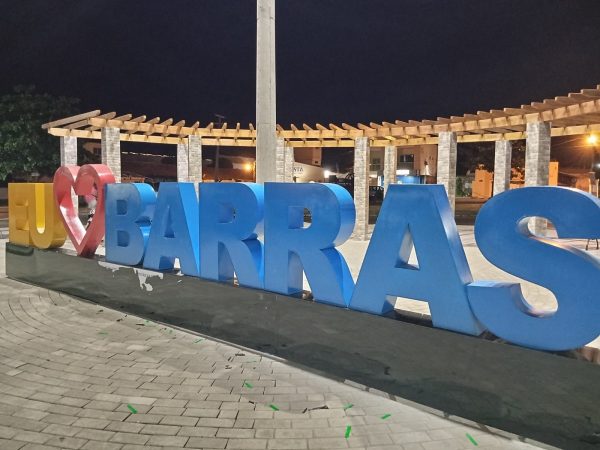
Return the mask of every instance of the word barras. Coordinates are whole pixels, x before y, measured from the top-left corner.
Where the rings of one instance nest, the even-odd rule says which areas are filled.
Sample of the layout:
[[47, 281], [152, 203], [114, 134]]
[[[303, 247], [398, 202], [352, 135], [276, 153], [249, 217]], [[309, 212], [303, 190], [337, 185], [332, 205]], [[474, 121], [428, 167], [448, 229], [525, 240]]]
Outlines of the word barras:
[[[385, 314], [394, 308], [389, 297], [403, 297], [429, 302], [433, 326], [476, 336], [487, 330], [511, 343], [542, 350], [565, 350], [581, 347], [600, 335], [600, 303], [597, 292], [600, 280], [600, 260], [585, 252], [554, 239], [531, 234], [526, 224], [530, 217], [542, 217], [552, 222], [559, 238], [600, 238], [600, 200], [582, 191], [559, 187], [529, 187], [512, 190], [493, 197], [482, 208], [475, 223], [475, 238], [482, 253], [490, 262], [506, 272], [549, 289], [557, 297], [558, 309], [554, 312], [535, 310], [522, 296], [520, 284], [473, 280], [443, 185], [390, 185], [384, 201], [358, 277], [355, 284], [344, 258], [336, 248], [349, 238], [354, 227], [355, 211], [353, 200], [345, 189], [334, 184], [298, 183], [200, 183], [198, 196], [193, 183], [161, 183], [157, 194], [151, 186], [143, 183], [117, 184], [109, 181], [100, 192], [97, 208], [104, 207], [106, 260], [113, 263], [161, 271], [172, 270], [178, 258], [182, 274], [223, 282], [232, 282], [235, 274], [240, 285], [290, 295], [302, 293], [304, 271], [315, 301], [374, 314]], [[56, 200], [68, 234], [73, 238], [70, 225], [73, 214], [70, 191], [55, 188]], [[418, 256], [418, 267], [408, 263], [413, 246]], [[304, 210], [311, 212], [311, 223], [305, 227]], [[78, 248], [78, 254], [93, 254], [94, 249]], [[101, 187], [102, 170], [97, 170], [96, 185]]]

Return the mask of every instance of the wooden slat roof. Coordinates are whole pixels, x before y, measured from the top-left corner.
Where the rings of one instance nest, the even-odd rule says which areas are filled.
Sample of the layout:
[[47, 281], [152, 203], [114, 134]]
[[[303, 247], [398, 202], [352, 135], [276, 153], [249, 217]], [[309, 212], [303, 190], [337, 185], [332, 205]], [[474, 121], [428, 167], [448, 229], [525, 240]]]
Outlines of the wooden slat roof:
[[[493, 141], [502, 139], [515, 140], [525, 138], [526, 123], [541, 121], [552, 122], [552, 136], [583, 134], [600, 130], [600, 85], [592, 89], [583, 89], [579, 92], [544, 100], [514, 108], [496, 109], [446, 118], [440, 117], [434, 120], [413, 120], [363, 124], [331, 124], [324, 126], [318, 123], [313, 126], [308, 124], [284, 126], [278, 125], [276, 131], [279, 137], [285, 138], [289, 145], [296, 147], [353, 147], [355, 137], [369, 137], [372, 146], [436, 144], [440, 132], [455, 131], [459, 142]], [[148, 120], [144, 114], [135, 118], [130, 114], [118, 115], [114, 112], [102, 113], [99, 109], [41, 125], [51, 134], [57, 136], [73, 136], [100, 140], [102, 127], [115, 127], [121, 129], [121, 141], [173, 144], [180, 143], [190, 135], [201, 136], [204, 145], [240, 146], [251, 147], [256, 145], [256, 131], [254, 125], [242, 126], [239, 122], [232, 128], [226, 123], [216, 128], [212, 122], [202, 125], [200, 121], [187, 126], [185, 120], [175, 121], [171, 118], [163, 120], [157, 117]]]

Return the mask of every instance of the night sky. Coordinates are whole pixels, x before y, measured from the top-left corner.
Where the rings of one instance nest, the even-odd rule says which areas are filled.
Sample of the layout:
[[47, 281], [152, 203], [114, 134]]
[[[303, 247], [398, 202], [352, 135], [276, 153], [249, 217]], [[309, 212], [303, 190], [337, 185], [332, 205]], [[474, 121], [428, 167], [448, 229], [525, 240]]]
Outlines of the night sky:
[[[504, 107], [561, 95], [600, 84], [600, 2], [596, 0], [517, 0], [513, 1], [453, 0], [277, 0], [277, 44], [278, 122], [282, 124], [361, 122], [434, 118]], [[8, 92], [15, 84], [35, 84], [40, 91], [81, 98], [81, 111], [97, 109], [178, 119], [206, 123], [213, 120], [215, 112], [226, 116], [229, 123], [254, 122], [256, 2], [252, 0], [147, 0], [141, 1], [93, 0], [2, 0], [0, 22], [0, 92]]]

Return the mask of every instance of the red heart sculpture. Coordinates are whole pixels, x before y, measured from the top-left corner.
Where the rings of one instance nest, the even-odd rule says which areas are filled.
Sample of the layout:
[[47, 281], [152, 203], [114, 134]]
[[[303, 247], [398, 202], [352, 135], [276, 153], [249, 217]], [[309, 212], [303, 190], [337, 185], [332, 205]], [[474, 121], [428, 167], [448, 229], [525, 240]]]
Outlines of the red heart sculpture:
[[[115, 182], [114, 175], [108, 166], [100, 164], [92, 164], [81, 166], [62, 166], [54, 174], [54, 194], [59, 211], [66, 230], [79, 256], [93, 256], [104, 236], [105, 228], [104, 186]], [[91, 195], [95, 184], [97, 191], [97, 201], [96, 210], [92, 221], [87, 231], [81, 222], [75, 209], [71, 195], [71, 187], [77, 195]]]

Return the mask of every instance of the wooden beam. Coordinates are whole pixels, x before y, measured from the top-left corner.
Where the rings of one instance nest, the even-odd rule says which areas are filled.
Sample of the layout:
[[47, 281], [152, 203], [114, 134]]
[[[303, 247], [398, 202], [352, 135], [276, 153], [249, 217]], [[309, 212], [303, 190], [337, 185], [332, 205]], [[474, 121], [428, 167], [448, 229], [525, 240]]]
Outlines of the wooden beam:
[[87, 119], [98, 116], [102, 112], [99, 110], [89, 111], [89, 112], [76, 115], [42, 124], [41, 128], [46, 129], [58, 127], [62, 125], [68, 124], [82, 120]]
[[436, 134], [443, 131], [471, 131], [492, 128], [503, 128], [521, 125], [525, 125], [528, 123], [540, 121], [551, 121], [561, 119], [572, 118], [589, 114], [593, 114], [600, 113], [600, 99], [595, 99], [590, 101], [556, 108], [539, 112], [511, 115], [504, 117], [493, 117], [488, 119], [478, 120], [467, 120], [463, 122], [456, 122], [448, 124], [442, 124], [430, 126], [413, 127], [399, 126], [392, 127], [391, 132], [381, 129], [377, 130], [377, 136], [382, 137], [386, 135], [400, 136], [413, 134], [414, 135], [427, 135]]
[[[310, 139], [296, 139], [288, 139], [288, 144], [293, 147], [333, 147], [346, 148], [354, 146], [354, 138], [342, 138], [324, 139], [320, 138]], [[429, 144], [437, 144], [438, 140], [437, 136], [411, 136], [389, 139], [389, 137], [371, 139], [371, 146], [378, 146], [392, 145], [401, 146], [411, 146]], [[512, 131], [504, 133], [463, 134], [457, 137], [458, 142], [488, 142], [500, 140], [516, 140], [525, 139], [526, 135], [525, 131]], [[182, 137], [169, 136], [165, 137], [152, 135], [120, 133], [120, 140], [127, 141], [168, 144], [176, 144], [184, 142]], [[254, 147], [256, 143], [255, 138], [219, 137], [202, 136], [202, 145], [213, 145]], [[551, 136], [560, 136], [581, 135], [593, 132], [600, 132], [600, 122], [592, 124], [561, 127], [552, 127]], [[61, 128], [48, 128], [48, 133], [55, 136], [72, 136], [97, 140], [101, 140], [101, 133], [97, 131]]]
[[88, 125], [88, 119], [85, 119], [83, 120], [69, 124], [64, 126], [64, 128], [69, 129], [74, 129], [86, 126]]

